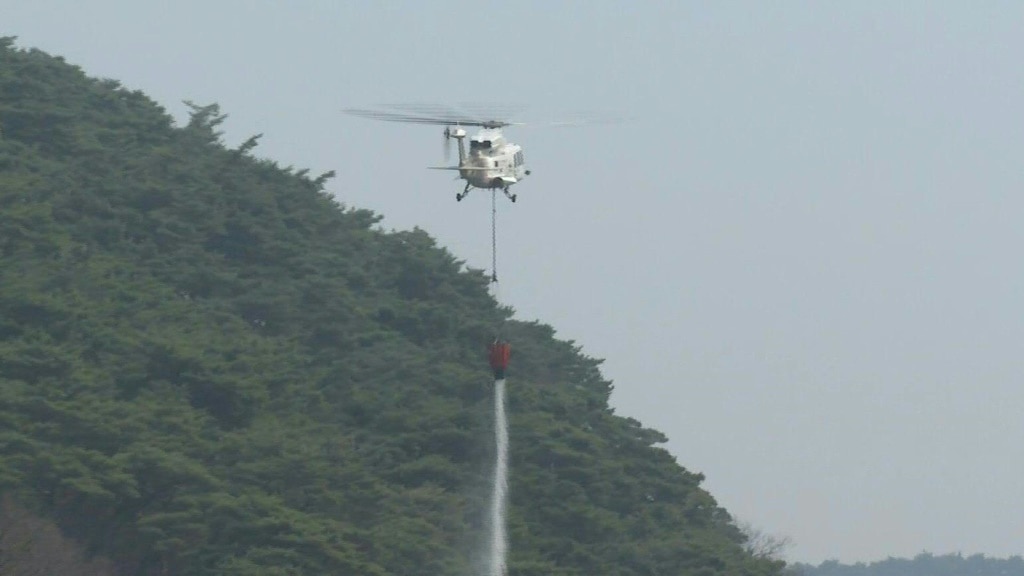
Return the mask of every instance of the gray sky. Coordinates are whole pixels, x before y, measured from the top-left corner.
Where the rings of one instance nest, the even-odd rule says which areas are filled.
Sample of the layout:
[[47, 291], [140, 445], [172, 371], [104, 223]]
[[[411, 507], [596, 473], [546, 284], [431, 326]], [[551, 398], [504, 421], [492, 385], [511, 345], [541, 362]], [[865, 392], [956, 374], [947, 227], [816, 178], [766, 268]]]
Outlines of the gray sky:
[[259, 154], [314, 171], [338, 170], [329, 187], [345, 204], [381, 212], [390, 228], [422, 227], [475, 268], [489, 267], [489, 199], [484, 192], [455, 203], [456, 182], [423, 166], [441, 164], [441, 127], [375, 123], [341, 114], [344, 107], [406, 101], [526, 104], [525, 120], [598, 109], [634, 116], [627, 124], [567, 129], [521, 128], [507, 134], [522, 145], [534, 175], [515, 187], [520, 201], [500, 207], [500, 295], [524, 319], [540, 319], [606, 362], [617, 410], [667, 434], [681, 465], [707, 474], [706, 488], [739, 519], [795, 541], [788, 559], [863, 561], [928, 552], [1024, 554], [1024, 377], [1021, 264], [1024, 150], [1024, 2], [788, 2], [511, 2], [179, 1], [175, 2], [0, 0], [0, 33], [148, 93], [179, 119], [185, 117], [184, 99], [222, 105], [229, 145], [263, 131]]

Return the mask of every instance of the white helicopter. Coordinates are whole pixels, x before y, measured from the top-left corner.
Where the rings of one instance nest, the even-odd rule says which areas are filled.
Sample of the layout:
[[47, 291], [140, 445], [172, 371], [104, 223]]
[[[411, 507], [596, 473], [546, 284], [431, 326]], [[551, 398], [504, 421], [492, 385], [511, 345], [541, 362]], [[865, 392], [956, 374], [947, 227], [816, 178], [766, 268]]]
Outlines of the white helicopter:
[[[459, 161], [457, 166], [428, 167], [432, 169], [459, 171], [459, 178], [466, 181], [464, 190], [456, 195], [456, 201], [462, 201], [472, 188], [487, 189], [500, 189], [514, 203], [518, 197], [510, 192], [510, 187], [532, 173], [526, 166], [522, 147], [507, 140], [501, 130], [505, 127], [521, 124], [499, 120], [483, 120], [444, 109], [423, 109], [409, 113], [381, 111], [362, 109], [345, 109], [346, 113], [357, 116], [376, 120], [445, 126], [444, 132], [446, 157], [449, 156], [451, 138], [455, 139], [458, 145]], [[482, 129], [469, 138], [469, 149], [467, 153], [464, 143], [467, 133], [464, 127], [478, 127]]]

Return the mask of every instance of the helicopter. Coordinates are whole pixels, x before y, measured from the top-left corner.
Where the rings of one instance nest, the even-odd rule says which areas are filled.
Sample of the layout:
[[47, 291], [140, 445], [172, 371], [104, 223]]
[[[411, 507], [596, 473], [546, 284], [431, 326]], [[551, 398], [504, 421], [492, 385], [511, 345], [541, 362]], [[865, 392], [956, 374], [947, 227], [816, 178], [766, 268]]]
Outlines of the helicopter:
[[[500, 189], [508, 199], [514, 203], [518, 196], [510, 192], [510, 187], [532, 173], [526, 166], [522, 146], [508, 141], [502, 131], [503, 128], [520, 124], [502, 120], [488, 120], [466, 115], [447, 109], [422, 109], [410, 112], [395, 112], [350, 108], [344, 112], [356, 116], [376, 120], [420, 124], [445, 125], [443, 133], [446, 159], [450, 154], [450, 144], [452, 139], [457, 141], [459, 161], [457, 166], [433, 166], [429, 169], [458, 171], [458, 178], [466, 181], [464, 190], [456, 194], [456, 201], [464, 199], [473, 188], [484, 189]], [[466, 127], [480, 127], [479, 131], [470, 137], [466, 131]], [[464, 141], [468, 138], [469, 142], [468, 152]]]

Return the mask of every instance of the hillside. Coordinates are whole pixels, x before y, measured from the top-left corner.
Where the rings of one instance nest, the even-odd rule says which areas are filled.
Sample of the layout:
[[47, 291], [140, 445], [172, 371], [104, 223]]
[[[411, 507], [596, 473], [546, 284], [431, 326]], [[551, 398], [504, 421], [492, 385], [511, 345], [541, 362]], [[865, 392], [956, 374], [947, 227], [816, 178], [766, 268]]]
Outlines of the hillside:
[[1024, 576], [1024, 560], [1019, 555], [1004, 559], [988, 557], [981, 554], [966, 556], [959, 554], [935, 555], [923, 552], [912, 559], [894, 558], [868, 563], [842, 564], [836, 561], [828, 561], [815, 566], [807, 564], [795, 564], [787, 567], [787, 573], [797, 576]]
[[[484, 349], [500, 325], [515, 349], [510, 377], [511, 461], [510, 576], [589, 575], [766, 575], [780, 573], [781, 563], [750, 557], [730, 516], [660, 444], [665, 437], [608, 408], [611, 385], [574, 343], [557, 340], [551, 326], [516, 321], [488, 295], [486, 275], [467, 268], [422, 230], [385, 232], [374, 213], [341, 205], [324, 187], [330, 174], [314, 178], [252, 155], [258, 136], [236, 149], [224, 148], [216, 128], [223, 118], [216, 105], [194, 106], [189, 125], [178, 127], [158, 104], [114, 81], [89, 78], [80, 69], [41, 51], [17, 49], [9, 37], [0, 45], [0, 491], [126, 575], [336, 574], [462, 576], [478, 572], [491, 450], [490, 380]], [[0, 549], [0, 566], [11, 566], [12, 549]]]

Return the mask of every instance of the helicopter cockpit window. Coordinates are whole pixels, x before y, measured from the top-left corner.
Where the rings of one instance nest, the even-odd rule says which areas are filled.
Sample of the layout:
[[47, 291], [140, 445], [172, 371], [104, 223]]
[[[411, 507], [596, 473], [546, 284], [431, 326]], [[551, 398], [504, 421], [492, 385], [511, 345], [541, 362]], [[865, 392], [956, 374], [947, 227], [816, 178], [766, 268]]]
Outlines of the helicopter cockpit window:
[[483, 141], [471, 141], [470, 146], [471, 150], [486, 149], [491, 149], [491, 141], [487, 140]]

